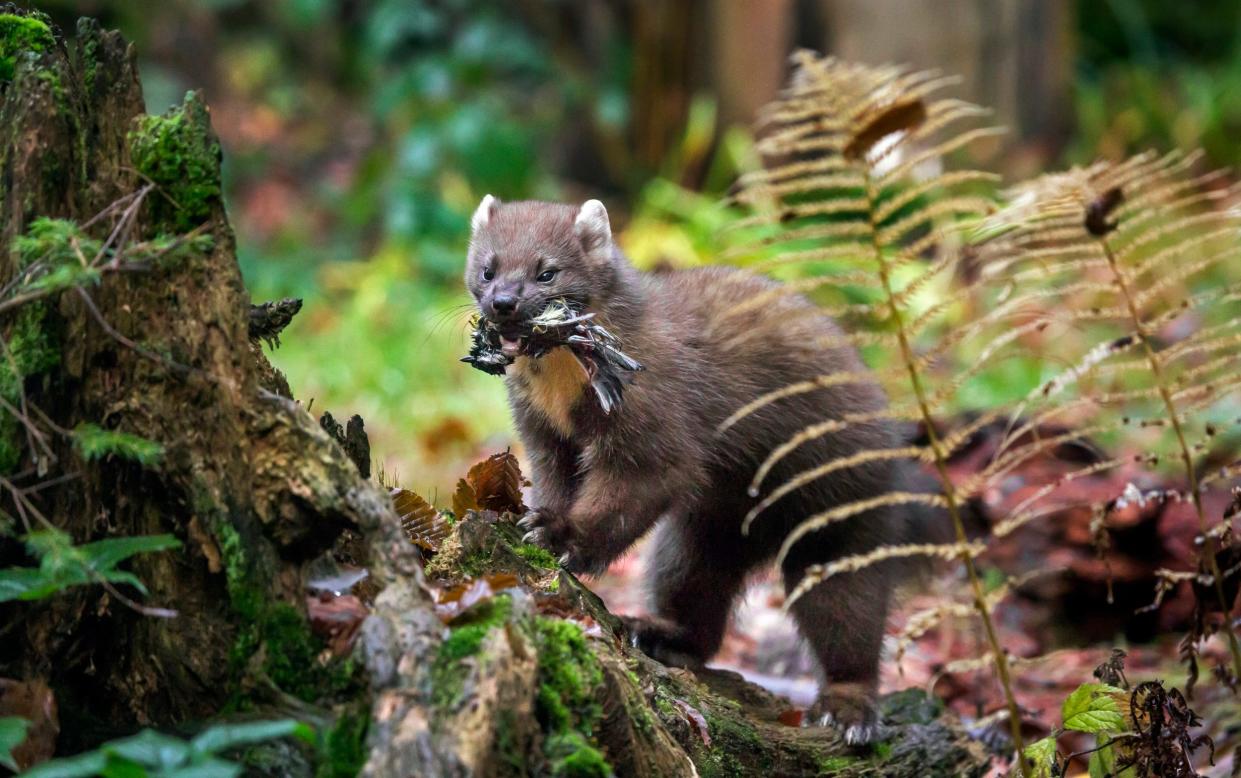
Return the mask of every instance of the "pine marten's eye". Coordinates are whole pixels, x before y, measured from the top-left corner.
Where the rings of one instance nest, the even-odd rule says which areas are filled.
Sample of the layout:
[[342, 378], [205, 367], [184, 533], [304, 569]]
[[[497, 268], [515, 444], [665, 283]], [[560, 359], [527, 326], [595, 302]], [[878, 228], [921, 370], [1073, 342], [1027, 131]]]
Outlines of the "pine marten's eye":
[[484, 281], [490, 281], [495, 277], [495, 272], [493, 268], [487, 266], [482, 273], [482, 277]]
[[556, 269], [547, 269], [537, 276], [537, 281], [541, 283], [550, 283], [555, 277], [559, 271]]

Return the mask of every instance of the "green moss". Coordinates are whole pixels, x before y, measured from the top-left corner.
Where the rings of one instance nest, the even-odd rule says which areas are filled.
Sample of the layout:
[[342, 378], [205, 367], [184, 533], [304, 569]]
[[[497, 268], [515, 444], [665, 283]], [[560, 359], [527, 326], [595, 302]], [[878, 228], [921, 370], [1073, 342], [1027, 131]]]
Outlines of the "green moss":
[[282, 690], [309, 702], [344, 694], [361, 682], [361, 668], [351, 657], [322, 663], [319, 658], [325, 646], [322, 640], [311, 632], [304, 613], [284, 602], [268, 603], [259, 589], [250, 584], [244, 541], [230, 521], [223, 519], [216, 523], [215, 531], [225, 571], [231, 606], [238, 617], [238, 631], [230, 651], [230, 662], [235, 677], [241, 678], [254, 654], [261, 649], [264, 653], [263, 672]]
[[608, 776], [612, 771], [603, 755], [594, 744], [594, 736], [603, 719], [599, 693], [604, 681], [602, 669], [596, 657], [590, 650], [579, 626], [567, 621], [539, 617], [534, 620], [535, 637], [539, 650], [538, 678], [539, 688], [536, 704], [536, 714], [545, 732], [544, 754], [554, 776]]
[[749, 768], [737, 760], [734, 754], [744, 753], [758, 755], [762, 755], [765, 761], [769, 750], [767, 745], [753, 728], [748, 725], [727, 717], [704, 712], [712, 742], [701, 761], [696, 763], [705, 778], [712, 778], [716, 776], [747, 776]]
[[568, 778], [607, 778], [613, 774], [613, 770], [602, 753], [579, 733], [571, 730], [550, 735], [545, 739], [544, 750], [553, 776]]
[[557, 570], [559, 566], [555, 557], [547, 550], [535, 545], [522, 543], [514, 547], [515, 553], [534, 567], [546, 570]]
[[324, 747], [315, 774], [316, 778], [354, 778], [360, 771], [366, 760], [367, 752], [365, 744], [366, 736], [369, 726], [369, 717], [363, 708], [362, 710], [343, 713], [324, 739]]
[[129, 135], [130, 154], [135, 168], [145, 177], [160, 187], [160, 193], [148, 199], [156, 224], [168, 226], [176, 232], [185, 232], [205, 221], [220, 198], [220, 148], [211, 131], [207, 110], [198, 94], [190, 92], [181, 106], [174, 107], [162, 116], [143, 116], [138, 119], [137, 126]]
[[0, 17], [0, 82], [10, 82], [14, 75], [16, 60], [20, 53], [26, 51], [41, 52], [53, 46], [55, 41], [46, 16], [38, 13], [23, 15], [12, 13], [2, 13]]
[[471, 609], [456, 621], [449, 635], [440, 645], [432, 666], [432, 701], [434, 706], [441, 709], [450, 707], [456, 703], [460, 695], [468, 668], [462, 661], [477, 654], [490, 630], [508, 621], [512, 608], [512, 601], [510, 595], [500, 594]]
[[826, 774], [831, 774], [843, 771], [855, 765], [861, 761], [859, 758], [845, 755], [838, 755], [825, 758], [820, 762], [819, 767], [821, 773]]

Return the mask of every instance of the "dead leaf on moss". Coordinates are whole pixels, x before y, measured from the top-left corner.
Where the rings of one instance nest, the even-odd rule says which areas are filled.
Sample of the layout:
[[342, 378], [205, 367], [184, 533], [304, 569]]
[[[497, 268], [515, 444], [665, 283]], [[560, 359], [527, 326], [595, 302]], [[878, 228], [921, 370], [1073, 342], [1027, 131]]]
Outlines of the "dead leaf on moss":
[[469, 511], [476, 511], [481, 510], [477, 494], [472, 485], [464, 478], [459, 480], [452, 499], [452, 511], [455, 516], [462, 517]]
[[783, 725], [791, 727], [801, 727], [804, 719], [804, 711], [796, 708], [789, 708], [780, 712], [778, 716], [778, 721]]
[[705, 746], [711, 746], [711, 740], [708, 723], [702, 713], [685, 701], [680, 699], [673, 699], [672, 704], [685, 718], [694, 728]]
[[454, 585], [441, 590], [436, 597], [435, 613], [445, 623], [449, 623], [473, 606], [502, 592], [520, 586], [517, 576], [507, 573], [494, 573]]
[[[462, 483], [472, 491], [476, 510], [482, 509], [491, 510], [501, 514], [506, 512], [521, 513], [525, 511], [521, 488], [527, 483], [523, 477], [516, 457], [509, 451], [504, 451], [476, 464], [470, 470]], [[458, 494], [462, 493], [462, 484], [458, 485]], [[454, 494], [454, 513], [457, 498]]]
[[394, 488], [391, 492], [394, 508], [401, 521], [402, 528], [411, 542], [423, 549], [434, 552], [438, 550], [441, 543], [450, 534], [451, 528], [447, 521], [424, 498], [409, 490]]

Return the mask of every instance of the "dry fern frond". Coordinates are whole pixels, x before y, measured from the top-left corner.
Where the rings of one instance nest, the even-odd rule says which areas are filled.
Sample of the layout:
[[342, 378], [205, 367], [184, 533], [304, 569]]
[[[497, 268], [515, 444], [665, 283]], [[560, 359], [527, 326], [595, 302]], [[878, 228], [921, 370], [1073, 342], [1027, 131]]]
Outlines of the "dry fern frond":
[[[881, 332], [875, 341], [898, 353], [900, 359], [876, 372], [896, 399], [891, 410], [861, 418], [830, 419], [808, 426], [774, 449], [757, 470], [749, 491], [755, 496], [773, 466], [805, 442], [869, 420], [907, 419], [921, 421], [930, 432], [926, 451], [904, 446], [820, 463], [794, 475], [762, 499], [746, 519], [746, 527], [781, 496], [820, 477], [879, 458], [923, 459], [936, 464], [944, 494], [894, 492], [837, 506], [802, 521], [786, 539], [778, 555], [781, 562], [799, 539], [832, 523], [847, 520], [879, 507], [921, 502], [948, 509], [957, 531], [956, 543], [941, 545], [890, 545], [825, 565], [813, 566], [787, 596], [788, 606], [826, 577], [901, 556], [945, 556], [960, 559], [968, 571], [977, 604], [985, 601], [973, 559], [982, 547], [966, 537], [959, 498], [947, 476], [947, 450], [933, 429], [932, 409], [941, 402], [928, 383], [929, 361], [916, 351], [913, 338], [945, 327], [944, 317], [957, 306], [946, 300], [926, 301], [927, 296], [960, 275], [960, 225], [979, 220], [994, 209], [989, 187], [996, 177], [980, 171], [943, 171], [943, 159], [998, 130], [976, 124], [987, 111], [938, 93], [953, 80], [893, 67], [865, 67], [801, 52], [794, 56], [795, 70], [788, 88], [761, 114], [759, 150], [767, 167], [742, 179], [734, 200], [753, 214], [737, 228], [745, 243], [742, 254], [760, 257], [757, 267], [776, 269], [807, 267], [810, 280], [796, 280], [791, 290], [836, 291], [843, 305], [828, 309]], [[721, 425], [722, 430], [791, 396], [858, 377], [829, 375], [770, 393], [741, 408]], [[1005, 660], [986, 609], [979, 610], [1014, 722], [1019, 719]], [[848, 289], [832, 283], [833, 278], [848, 279]], [[1021, 732], [1012, 732], [1020, 754]], [[831, 270], [811, 267], [831, 263]]]
[[[1024, 300], [1035, 294], [1059, 307], [1107, 312], [1099, 321], [1112, 327], [1111, 340], [1101, 339], [1025, 401], [1041, 419], [1087, 401], [1099, 412], [1110, 412], [1120, 426], [1152, 432], [1143, 440], [1151, 460], [1179, 464], [1199, 523], [1202, 568], [1225, 614], [1230, 610], [1217, 560], [1218, 540], [1202, 506], [1202, 479], [1194, 456], [1198, 447], [1188, 429], [1194, 414], [1218, 409], [1216, 417], [1230, 409], [1220, 403], [1241, 388], [1241, 368], [1235, 352], [1241, 343], [1240, 316], [1230, 289], [1201, 292], [1223, 265], [1241, 260], [1241, 215], [1231, 201], [1234, 191], [1222, 188], [1203, 189], [1219, 178], [1213, 174], [1198, 177], [1190, 173], [1197, 156], [1174, 153], [1159, 157], [1149, 153], [1118, 164], [1104, 162], [1039, 179], [1012, 190], [1009, 205], [989, 218], [983, 227], [993, 235], [981, 245], [977, 259], [982, 274], [1023, 284], [1038, 277], [1038, 289], [1017, 291], [1016, 299]], [[1029, 520], [1034, 511], [1028, 503], [1002, 525], [1007, 532]], [[1241, 646], [1224, 620], [1235, 672], [1241, 675]], [[1001, 471], [1025, 453], [1020, 446], [997, 460], [993, 475]], [[1073, 272], [1094, 279], [1092, 288], [1082, 283], [1047, 283], [1048, 278], [1071, 278]], [[1054, 275], [1046, 272], [1045, 258], [1056, 257]], [[1179, 321], [1190, 321], [1189, 327], [1173, 327]], [[1044, 489], [1037, 496], [1049, 496], [1055, 489]], [[1060, 400], [1074, 391], [1079, 397]]]

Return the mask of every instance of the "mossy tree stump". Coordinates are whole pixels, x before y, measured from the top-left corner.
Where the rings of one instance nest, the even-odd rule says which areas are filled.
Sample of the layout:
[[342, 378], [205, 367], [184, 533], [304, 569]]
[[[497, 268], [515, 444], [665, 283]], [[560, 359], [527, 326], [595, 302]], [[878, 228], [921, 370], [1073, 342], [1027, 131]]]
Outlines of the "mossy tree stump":
[[[180, 539], [180, 549], [135, 557], [130, 569], [150, 588], [144, 603], [177, 610], [175, 618], [158, 618], [118, 601], [119, 590], [81, 585], [32, 603], [0, 603], [0, 677], [47, 680], [59, 701], [63, 725], [57, 753], [72, 753], [145, 726], [174, 730], [247, 710], [310, 719], [326, 733], [316, 754], [250, 760], [252, 770], [278, 775], [347, 775], [359, 769], [367, 776], [566, 775], [966, 775], [978, 773], [987, 760], [956, 724], [933, 713], [898, 725], [884, 750], [851, 751], [832, 731], [780, 725], [778, 700], [731, 675], [668, 669], [627, 647], [623, 627], [588, 590], [537, 549], [520, 544], [510, 518], [471, 513], [456, 525], [451, 541], [466, 557], [442, 553], [435, 569], [449, 579], [507, 570], [519, 583], [446, 624], [438, 617], [417, 550], [406, 538], [387, 495], [363, 478], [338, 442], [289, 397], [288, 386], [247, 336], [249, 308], [220, 194], [220, 152], [203, 99], [194, 94], [162, 117], [145, 115], [133, 50], [120, 36], [84, 19], [68, 43], [40, 15], [0, 11], [0, 336], [0, 497], [6, 531], [0, 534], [0, 567], [32, 564], [20, 534], [53, 525], [79, 544], [106, 538], [168, 533]], [[345, 528], [361, 532], [372, 575], [382, 587], [352, 657], [327, 659], [304, 616], [307, 566], [334, 546]], [[80, 445], [82, 428], [125, 434], [132, 452], [98, 453]], [[52, 290], [30, 285], [35, 272], [66, 281]]]
[[[72, 44], [54, 35], [42, 16], [0, 13], [0, 284], [21, 291], [34, 264], [93, 264], [89, 280], [0, 313], [10, 365], [0, 358], [0, 393], [7, 409], [0, 427], [4, 510], [16, 535], [43, 516], [79, 544], [104, 538], [169, 533], [181, 540], [181, 550], [137, 557], [132, 569], [151, 591], [145, 602], [178, 611], [177, 618], [153, 618], [128, 609], [99, 586], [81, 586], [36, 603], [0, 605], [0, 676], [49, 679], [65, 719], [61, 743], [68, 751], [140, 726], [170, 727], [215, 715], [226, 706], [260, 705], [287, 695], [315, 703], [342, 688], [317, 661], [318, 648], [303, 618], [303, 564], [329, 548], [344, 527], [369, 528], [392, 513], [386, 496], [364, 480], [337, 445], [300, 406], [262, 385], [271, 368], [247, 337], [249, 307], [220, 194], [220, 151], [203, 101], [194, 93], [164, 116], [146, 116], [132, 47], [119, 36], [83, 19]], [[117, 454], [91, 458], [74, 445], [73, 430], [89, 424], [151, 442], [158, 454], [144, 463]], [[0, 566], [31, 563], [16, 536], [0, 537]]]

